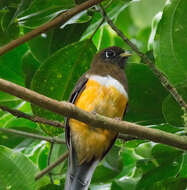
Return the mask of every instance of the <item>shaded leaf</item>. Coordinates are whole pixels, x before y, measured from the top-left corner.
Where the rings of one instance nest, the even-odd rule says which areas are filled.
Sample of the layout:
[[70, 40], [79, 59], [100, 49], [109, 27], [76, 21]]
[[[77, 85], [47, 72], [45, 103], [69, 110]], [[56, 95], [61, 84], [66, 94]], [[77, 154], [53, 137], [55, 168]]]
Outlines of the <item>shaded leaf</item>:
[[[96, 51], [94, 45], [89, 41], [84, 41], [77, 43], [73, 44], [61, 49], [51, 56], [47, 61], [43, 63], [37, 71], [32, 81], [32, 89], [40, 93], [52, 98], [59, 100], [67, 100], [76, 82], [83, 73], [88, 70], [92, 58]], [[36, 106], [33, 106], [33, 110], [34, 114], [50, 119], [58, 120], [62, 121], [63, 117], [60, 116], [46, 110], [40, 108]], [[52, 131], [52, 134], [59, 130], [53, 127], [45, 129], [49, 132]]]
[[187, 178], [187, 153], [184, 153], [183, 158], [184, 159], [183, 162], [180, 172], [179, 177], [183, 178]]
[[34, 190], [37, 188], [37, 184], [34, 179], [35, 174], [38, 170], [37, 169], [29, 159], [22, 154], [17, 152], [13, 152], [12, 150], [7, 148], [3, 146], [0, 146], [0, 170], [4, 172], [0, 172], [0, 181], [1, 181], [0, 185], [0, 189], [6, 189], [11, 188], [15, 190], [25, 189], [30, 190]]
[[145, 28], [149, 26], [151, 26], [152, 20], [156, 13], [157, 13], [163, 9], [165, 4], [166, 0], [156, 0], [158, 1], [150, 0], [143, 0], [139, 1], [135, 1], [132, 3], [131, 4], [130, 8], [130, 12], [135, 24], [140, 28]]
[[119, 155], [119, 147], [113, 146], [112, 148], [106, 156], [102, 162], [96, 169], [93, 176], [92, 181], [94, 183], [105, 182], [105, 183], [107, 182], [116, 176], [122, 171], [123, 167], [122, 161]]
[[[41, 63], [45, 60], [56, 51], [61, 48], [65, 47], [65, 46], [74, 42], [79, 41], [83, 33], [86, 29], [90, 23], [91, 17], [86, 14], [86, 12], [78, 14], [75, 18], [70, 19], [65, 25], [59, 26], [51, 30], [46, 33], [44, 33], [29, 41], [28, 44], [32, 53], [37, 60]], [[31, 29], [25, 28], [25, 32], [27, 33], [27, 32], [31, 31]]]
[[2, 78], [18, 84], [20, 85], [24, 85], [24, 79], [22, 69], [21, 61], [22, 55], [26, 52], [27, 48], [25, 45], [22, 45], [20, 46], [0, 57], [0, 77]]
[[172, 160], [173, 161], [168, 162], [161, 166], [153, 169], [154, 170], [151, 170], [145, 174], [144, 174], [142, 178], [138, 183], [136, 189], [139, 190], [147, 190], [151, 188], [156, 182], [165, 180], [169, 178], [174, 177], [177, 175], [179, 170], [180, 170], [182, 159], [182, 155], [179, 155]]
[[141, 124], [151, 124], [162, 123], [164, 122], [164, 118], [162, 114], [162, 103], [168, 93], [161, 84], [159, 80], [157, 78], [152, 72], [149, 68], [148, 66], [140, 64], [134, 64], [130, 63], [132, 64], [127, 64], [125, 70], [127, 75], [129, 90], [129, 101], [127, 113], [124, 119], [133, 122], [138, 122]]
[[25, 86], [28, 88], [30, 88], [30, 85], [34, 74], [38, 68], [39, 66], [39, 62], [37, 62], [37, 61], [33, 56], [30, 51], [27, 51], [22, 58], [22, 68], [24, 73], [25, 79]]
[[181, 85], [186, 83], [187, 79], [187, 56], [186, 52], [187, 44], [187, 24], [186, 19], [187, 5], [187, 1], [177, 0], [171, 0], [170, 2], [164, 10], [162, 18], [158, 26], [158, 30], [156, 35], [154, 47], [154, 52], [156, 60], [156, 64], [159, 69], [166, 75], [171, 83], [176, 86]]

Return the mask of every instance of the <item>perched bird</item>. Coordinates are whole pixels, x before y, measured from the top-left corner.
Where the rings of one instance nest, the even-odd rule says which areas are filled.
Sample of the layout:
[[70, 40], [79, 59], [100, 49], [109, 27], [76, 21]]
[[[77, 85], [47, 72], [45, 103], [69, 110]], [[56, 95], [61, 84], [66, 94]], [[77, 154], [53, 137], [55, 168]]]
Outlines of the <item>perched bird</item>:
[[[95, 55], [92, 62], [91, 67], [78, 81], [70, 97], [69, 101], [78, 107], [86, 111], [103, 115], [108, 117], [122, 119], [127, 107], [128, 97], [127, 93], [128, 89], [126, 76], [124, 72], [125, 63], [130, 53], [118, 47], [114, 46], [104, 49]], [[66, 139], [69, 151], [68, 169], [66, 179], [65, 190], [87, 190], [91, 180], [94, 171], [97, 165], [103, 158], [113, 145], [118, 134], [117, 132], [111, 130], [96, 128], [74, 119], [66, 118]]]

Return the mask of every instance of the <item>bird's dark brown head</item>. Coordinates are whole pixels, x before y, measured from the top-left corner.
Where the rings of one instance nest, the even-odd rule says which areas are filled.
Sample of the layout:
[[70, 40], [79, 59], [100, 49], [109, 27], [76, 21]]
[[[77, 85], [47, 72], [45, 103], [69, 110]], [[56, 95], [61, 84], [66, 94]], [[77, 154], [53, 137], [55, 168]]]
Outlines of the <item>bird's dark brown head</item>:
[[94, 58], [92, 62], [92, 67], [99, 66], [100, 66], [100, 64], [112, 65], [116, 65], [118, 67], [122, 69], [124, 69], [125, 64], [128, 58], [131, 54], [129, 52], [125, 51], [121, 48], [116, 46], [112, 46], [112, 47], [107, 48], [97, 53]]

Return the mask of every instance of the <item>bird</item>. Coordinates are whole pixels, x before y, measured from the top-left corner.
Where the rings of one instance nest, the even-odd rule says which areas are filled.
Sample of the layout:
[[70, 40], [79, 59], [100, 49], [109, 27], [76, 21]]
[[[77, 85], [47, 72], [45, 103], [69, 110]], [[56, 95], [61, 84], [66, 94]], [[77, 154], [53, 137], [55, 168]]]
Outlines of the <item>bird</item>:
[[[127, 59], [131, 54], [121, 48], [116, 46], [112, 46], [99, 51], [92, 60], [90, 68], [86, 73], [82, 75], [76, 84], [70, 96], [69, 101], [79, 108], [88, 112], [100, 114], [115, 119], [122, 119], [126, 111], [128, 103], [128, 88], [127, 79], [124, 71]], [[67, 173], [66, 175], [65, 190], [87, 190], [90, 184], [93, 173], [98, 164], [104, 157], [111, 148], [115, 141], [118, 135], [117, 131], [99, 128], [96, 128], [74, 119], [70, 118], [66, 118], [65, 123], [66, 142], [69, 150], [68, 167]]]

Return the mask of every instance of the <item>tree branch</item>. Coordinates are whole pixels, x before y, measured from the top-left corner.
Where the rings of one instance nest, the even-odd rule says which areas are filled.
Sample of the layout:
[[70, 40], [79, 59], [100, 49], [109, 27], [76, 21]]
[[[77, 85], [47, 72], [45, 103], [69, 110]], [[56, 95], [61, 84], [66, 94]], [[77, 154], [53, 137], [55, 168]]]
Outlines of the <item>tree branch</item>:
[[0, 128], [0, 132], [1, 131], [5, 133], [9, 133], [13, 134], [27, 137], [35, 139], [49, 141], [47, 142], [61, 144], [65, 144], [65, 141], [62, 140], [58, 138], [53, 137], [52, 139], [52, 137], [42, 136], [32, 133], [30, 133], [26, 132], [13, 129], [4, 128]]
[[99, 3], [104, 0], [89, 0], [85, 2], [79, 5], [78, 5], [71, 9], [65, 12], [64, 12], [60, 15], [51, 21], [48, 22], [40, 26], [28, 33], [23, 36], [16, 39], [12, 41], [6, 45], [1, 48], [0, 49], [0, 55], [2, 55], [7, 52], [18, 46], [31, 39], [39, 35], [60, 24], [62, 25], [63, 24], [69, 20], [71, 18], [82, 11], [87, 9]]
[[170, 145], [179, 148], [187, 150], [187, 136], [180, 136], [172, 134], [159, 130], [149, 128], [136, 124], [125, 121], [117, 121], [113, 119], [96, 114], [92, 114], [80, 109], [74, 105], [70, 103], [63, 101], [60, 102], [56, 100], [47, 97], [31, 90], [25, 88], [0, 78], [0, 90], [7, 93], [11, 94], [25, 100], [56, 113], [68, 117], [73, 118], [95, 127], [101, 128], [105, 128], [110, 130], [114, 130], [121, 133], [130, 135], [160, 143]]
[[61, 156], [58, 158], [58, 160], [53, 163], [46, 168], [36, 175], [35, 180], [38, 180], [54, 168], [64, 161], [68, 156], [69, 152], [68, 151], [66, 152]]
[[137, 46], [133, 43], [124, 35], [122, 31], [117, 28], [112, 21], [107, 15], [102, 5], [100, 5], [101, 10], [101, 14], [102, 14], [106, 21], [115, 32], [121, 37], [123, 41], [129, 45], [132, 49], [133, 50], [139, 55], [144, 63], [147, 64], [159, 79], [160, 80], [162, 85], [166, 88], [178, 103], [180, 106], [185, 108], [186, 111], [187, 109], [187, 105], [183, 98], [182, 97], [178, 92], [176, 88], [173, 87], [171, 83], [170, 83], [165, 75], [157, 69], [154, 63], [150, 60], [148, 56], [140, 51]]
[[[50, 120], [48, 120], [42, 117], [36, 116], [35, 115], [33, 116], [30, 115], [25, 113], [18, 110], [13, 109], [9, 108], [6, 106], [0, 105], [0, 109], [2, 109], [2, 110], [7, 112], [19, 118], [19, 117], [27, 119], [34, 122], [41, 123], [53, 126], [59, 128], [63, 128], [65, 127], [63, 123], [58, 121]], [[128, 136], [130, 135], [119, 134], [118, 138], [123, 139], [121, 140], [127, 141], [137, 139], [136, 137]]]
[[9, 108], [6, 106], [0, 105], [0, 109], [4, 111], [8, 112], [16, 117], [20, 118], [18, 117], [24, 118], [30, 120], [34, 122], [41, 123], [53, 126], [59, 128], [64, 128], [64, 124], [58, 121], [56, 121], [48, 120], [42, 117], [36, 116], [32, 115], [34, 116], [25, 113], [18, 110], [13, 109]]

